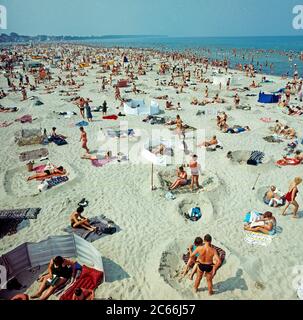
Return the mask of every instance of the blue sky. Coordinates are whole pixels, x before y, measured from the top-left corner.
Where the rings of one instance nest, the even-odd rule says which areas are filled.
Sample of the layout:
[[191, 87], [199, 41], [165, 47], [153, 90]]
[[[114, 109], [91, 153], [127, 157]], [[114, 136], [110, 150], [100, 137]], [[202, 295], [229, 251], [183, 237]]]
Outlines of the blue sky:
[[293, 15], [292, 11], [293, 7], [303, 1], [295, 0], [0, 0], [0, 4], [5, 5], [7, 9], [8, 30], [4, 32], [14, 32], [27, 35], [45, 34], [52, 35], [97, 35], [120, 34], [156, 34], [174, 36], [247, 36], [270, 35], [303, 35], [303, 31], [293, 30], [292, 25]]

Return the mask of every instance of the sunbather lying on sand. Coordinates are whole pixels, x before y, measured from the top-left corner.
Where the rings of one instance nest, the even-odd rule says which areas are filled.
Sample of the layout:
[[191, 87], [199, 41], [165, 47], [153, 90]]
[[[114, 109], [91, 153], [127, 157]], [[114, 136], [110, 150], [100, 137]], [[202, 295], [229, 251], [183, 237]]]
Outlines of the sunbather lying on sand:
[[203, 142], [202, 143], [197, 145], [197, 147], [207, 147], [215, 145], [219, 144], [218, 143], [218, 141], [216, 136], [213, 136], [211, 140]]
[[265, 212], [261, 219], [258, 219], [258, 221], [252, 222], [250, 224], [246, 224], [245, 223], [244, 228], [246, 231], [259, 232], [266, 234], [274, 234], [276, 230], [276, 220], [272, 213], [270, 212]]
[[169, 190], [173, 190], [179, 188], [177, 187], [183, 186], [187, 184], [187, 174], [183, 167], [184, 166], [182, 166], [178, 168], [177, 173], [177, 178], [172, 184], [169, 188]]
[[163, 100], [167, 100], [168, 99], [168, 95], [166, 95], [162, 96], [154, 97], [154, 99]]
[[96, 231], [97, 228], [90, 225], [89, 222], [88, 218], [83, 217], [81, 214], [83, 213], [84, 209], [81, 205], [80, 207], [78, 207], [76, 211], [72, 213], [70, 217], [71, 225], [72, 228], [83, 228], [88, 230], [92, 232]]
[[48, 273], [37, 280], [40, 282], [42, 282], [37, 293], [29, 298], [34, 299], [40, 298], [40, 300], [47, 300], [53, 293], [57, 288], [65, 284], [70, 277], [74, 278], [76, 271], [75, 265], [74, 261], [66, 259], [60, 256], [58, 256], [50, 261], [48, 268]]
[[27, 181], [30, 181], [35, 179], [37, 180], [41, 180], [49, 178], [53, 176], [61, 176], [67, 174], [66, 169], [65, 169], [61, 166], [57, 167], [54, 167], [45, 169], [44, 172], [35, 174], [36, 175], [31, 176], [27, 178]]
[[286, 126], [281, 130], [280, 134], [284, 135], [287, 138], [292, 139], [296, 137], [296, 131], [294, 129], [287, 126]]
[[223, 132], [227, 133], [236, 134], [251, 130], [248, 126], [242, 127], [238, 126], [228, 127], [227, 125], [223, 128]]
[[92, 160], [96, 160], [111, 159], [112, 157], [112, 153], [111, 151], [107, 151], [104, 155], [102, 154], [93, 155], [89, 154], [84, 154], [86, 155], [81, 156], [81, 159]]

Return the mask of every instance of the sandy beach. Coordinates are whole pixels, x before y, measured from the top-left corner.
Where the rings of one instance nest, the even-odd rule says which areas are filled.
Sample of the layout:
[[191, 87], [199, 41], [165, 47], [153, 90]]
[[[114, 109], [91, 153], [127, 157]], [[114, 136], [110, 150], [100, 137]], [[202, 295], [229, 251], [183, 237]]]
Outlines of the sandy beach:
[[[129, 141], [129, 159], [141, 159], [136, 164], [132, 161], [112, 162], [101, 167], [93, 166], [90, 160], [80, 159], [85, 152], [81, 147], [79, 127], [74, 124], [83, 120], [76, 105], [66, 100], [75, 96], [60, 96], [60, 90], [70, 91], [75, 85], [70, 86], [54, 83], [59, 77], [66, 82], [71, 71], [61, 71], [59, 62], [49, 68], [52, 79], [40, 82], [35, 91], [30, 91], [27, 85], [27, 99], [35, 95], [44, 105], [36, 106], [31, 98], [23, 101], [21, 91], [9, 92], [5, 71], [1, 69], [0, 88], [9, 94], [0, 100], [2, 107], [18, 107], [18, 112], [0, 113], [0, 122], [13, 123], [8, 126], [0, 128], [1, 146], [0, 200], [2, 209], [31, 208], [42, 208], [38, 218], [22, 223], [15, 234], [3, 236], [0, 240], [0, 255], [4, 254], [25, 242], [38, 242], [52, 236], [67, 234], [63, 229], [70, 225], [70, 214], [75, 211], [80, 200], [86, 198], [90, 203], [83, 213], [89, 218], [104, 215], [115, 222], [119, 229], [116, 233], [101, 238], [91, 243], [102, 255], [106, 280], [95, 291], [96, 298], [173, 300], [178, 299], [247, 299], [251, 300], [268, 299], [298, 299], [294, 279], [294, 267], [302, 265], [303, 248], [301, 244], [303, 221], [303, 206], [302, 185], [298, 187], [299, 219], [293, 219], [289, 208], [287, 216], [281, 216], [282, 208], [270, 207], [263, 202], [263, 195], [272, 184], [286, 194], [293, 178], [303, 176], [302, 164], [295, 166], [277, 166], [276, 161], [285, 157], [287, 144], [296, 140], [283, 138], [281, 143], [269, 143], [262, 138], [272, 135], [269, 127], [274, 127], [277, 120], [295, 130], [299, 141], [298, 149], [302, 148], [302, 116], [290, 116], [277, 103], [267, 104], [257, 102], [259, 92], [276, 92], [292, 80], [274, 76], [265, 76], [273, 82], [261, 83], [264, 75], [256, 74], [255, 78], [247, 77], [244, 71], [230, 70], [225, 74], [225, 69], [210, 65], [202, 77], [210, 79], [210, 83], [200, 83], [195, 75], [195, 69], [204, 64], [184, 59], [186, 70], [191, 72], [190, 84], [181, 89], [156, 82], [170, 81], [172, 65], [183, 66], [182, 62], [148, 51], [144, 51], [145, 61], [138, 61], [141, 51], [128, 49], [125, 54], [134, 70], [136, 88], [145, 92], [134, 94], [132, 82], [125, 88], [120, 88], [121, 97], [125, 99], [143, 99], [148, 106], [153, 99], [158, 102], [161, 112], [159, 116], [175, 119], [176, 115], [180, 115], [184, 123], [199, 130], [205, 130], [206, 140], [215, 135], [224, 147], [213, 152], [205, 152], [205, 159], [197, 158], [202, 167], [200, 182], [204, 188], [193, 192], [176, 189], [174, 201], [166, 199], [167, 189], [165, 177], [174, 181], [176, 168], [183, 163], [175, 163], [165, 166], [154, 166], [154, 182], [155, 190], [151, 192], [151, 163], [142, 160], [140, 150], [154, 129], [165, 129], [164, 125], [152, 125], [142, 121], [146, 116], [124, 115], [115, 120], [102, 120], [102, 112], [92, 112], [94, 118], [85, 129], [91, 154], [96, 154], [100, 148], [104, 151], [110, 150], [117, 156], [115, 147], [117, 140], [106, 139], [101, 136], [109, 128], [118, 128], [122, 122], [141, 134], [137, 141]], [[107, 115], [126, 114], [119, 100], [115, 100], [115, 89], [113, 85], [117, 80], [127, 79], [125, 67], [121, 66], [117, 75], [112, 75], [112, 85], [106, 83], [105, 90], [101, 90], [102, 80], [96, 78], [105, 77], [108, 81], [114, 65], [121, 64], [122, 51], [114, 49], [111, 60], [115, 61], [104, 73], [100, 73], [103, 61], [110, 60], [109, 49], [98, 63], [87, 62], [89, 67], [78, 68], [82, 57], [70, 64], [78, 69], [72, 73], [76, 84], [85, 84], [76, 91], [76, 95], [91, 100], [90, 107], [101, 106], [105, 99], [108, 106]], [[179, 276], [184, 264], [182, 257], [197, 236], [203, 237], [209, 233], [213, 238], [213, 244], [226, 251], [226, 257], [214, 280], [215, 295], [209, 297], [205, 279], [201, 283], [199, 293], [193, 293], [193, 282], [186, 278], [180, 280]], [[48, 148], [50, 162], [67, 170], [69, 180], [43, 192], [38, 191], [39, 181], [25, 181], [32, 173], [27, 171], [26, 163], [19, 160], [19, 153], [39, 148]], [[279, 231], [273, 236], [262, 235], [253, 243], [255, 235], [244, 230], [244, 220], [246, 213], [253, 210], [264, 212], [271, 211], [276, 218]], [[49, 134], [54, 126], [58, 133], [67, 137], [67, 145], [57, 146], [57, 144], [18, 146], [15, 141], [15, 133], [23, 129], [46, 129]], [[262, 151], [265, 155], [263, 163], [256, 166], [234, 163], [227, 156], [227, 152], [242, 151]], [[218, 112], [224, 112], [228, 115], [227, 123], [231, 126], [249, 126], [250, 131], [237, 134], [227, 134], [217, 128], [216, 119]], [[191, 105], [193, 98], [204, 100], [206, 85], [209, 89], [209, 101], [218, 93], [225, 103], [210, 103], [203, 106]], [[193, 207], [201, 207], [202, 218], [196, 222], [186, 219], [182, 214]], [[231, 83], [229, 91], [223, 82], [221, 91], [218, 84], [211, 83], [217, 77], [237, 79], [237, 84]], [[246, 88], [247, 91], [237, 90], [241, 100], [240, 105], [247, 106], [249, 110], [236, 109], [234, 103], [235, 88]], [[77, 50], [90, 58], [97, 55], [98, 49], [82, 46]], [[183, 158], [189, 163], [195, 142], [189, 137], [185, 138], [190, 150]], [[165, 110], [165, 100], [171, 101], [175, 107], [180, 102], [181, 110]], [[171, 68], [163, 74], [159, 74], [159, 67], [164, 58]], [[22, 123], [14, 121], [24, 115], [32, 115], [32, 123]], [[22, 292], [31, 294], [39, 287], [36, 281]], [[290, 105], [299, 105], [298, 94], [291, 94]], [[77, 112], [69, 117], [60, 116], [59, 112]], [[53, 93], [46, 93], [45, 86], [54, 85]], [[15, 66], [14, 71], [23, 73], [20, 64]], [[139, 64], [147, 74], [138, 75]], [[262, 87], [250, 88], [253, 80]], [[154, 97], [168, 95], [168, 99], [158, 100]], [[30, 83], [34, 83], [34, 75], [28, 73]], [[35, 165], [46, 163], [36, 158]], [[41, 59], [41, 63], [51, 65], [50, 61]], [[18, 88], [18, 78], [13, 80]], [[179, 83], [183, 77], [174, 79]], [[189, 178], [190, 169], [186, 168]], [[198, 111], [205, 112], [197, 116]]]

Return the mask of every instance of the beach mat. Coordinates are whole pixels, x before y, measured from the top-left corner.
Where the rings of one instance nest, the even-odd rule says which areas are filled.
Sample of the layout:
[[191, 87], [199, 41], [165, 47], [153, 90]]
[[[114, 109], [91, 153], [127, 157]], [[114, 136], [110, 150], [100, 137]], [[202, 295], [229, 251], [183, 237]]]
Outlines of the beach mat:
[[41, 210], [41, 208], [26, 208], [24, 209], [20, 209], [4, 210], [0, 210], [0, 220], [3, 219], [36, 219]]
[[245, 235], [244, 240], [245, 242], [251, 245], [260, 246], [267, 246], [271, 244], [272, 240], [273, 237], [269, 235], [249, 231], [245, 231]]
[[66, 176], [58, 176], [54, 177], [50, 178], [52, 179], [46, 180], [46, 181], [48, 185], [48, 188], [51, 188], [60, 184], [68, 181], [70, 179]]
[[112, 158], [110, 159], [95, 160], [91, 160], [92, 165], [95, 167], [102, 167], [107, 164], [115, 160], [117, 158]]
[[114, 222], [104, 216], [99, 216], [101, 217], [96, 217], [89, 219], [89, 223], [94, 227], [97, 227], [99, 230], [96, 232], [92, 232], [87, 230], [83, 228], [73, 228], [69, 226], [63, 230], [68, 233], [74, 233], [89, 242], [93, 242], [109, 234], [113, 234], [113, 233], [117, 232], [118, 228], [114, 223]]
[[89, 290], [95, 290], [101, 283], [103, 279], [103, 272], [92, 268], [90, 268], [85, 265], [83, 265], [80, 277], [75, 281], [71, 287], [66, 290], [64, 294], [61, 295], [60, 300], [72, 300], [72, 298], [76, 288], [81, 288]]
[[45, 148], [40, 148], [35, 150], [27, 151], [20, 153], [19, 158], [19, 160], [23, 162], [26, 161], [33, 160], [48, 156], [48, 150]]

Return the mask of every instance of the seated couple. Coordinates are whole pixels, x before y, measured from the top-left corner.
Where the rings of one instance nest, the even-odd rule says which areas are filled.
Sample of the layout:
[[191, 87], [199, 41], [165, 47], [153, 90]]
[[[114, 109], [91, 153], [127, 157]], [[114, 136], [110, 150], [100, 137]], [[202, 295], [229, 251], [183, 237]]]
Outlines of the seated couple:
[[271, 186], [269, 190], [265, 193], [264, 198], [263, 196], [264, 203], [272, 207], [277, 207], [281, 206], [285, 204], [285, 199], [284, 197], [280, 195], [280, 193], [275, 186]]
[[222, 264], [222, 262], [216, 249], [212, 245], [212, 237], [209, 235], [205, 235], [204, 242], [201, 237], [196, 238], [193, 245], [188, 248], [189, 254], [189, 259], [187, 264], [181, 274], [181, 278], [185, 276], [192, 267], [193, 269], [191, 273], [190, 278], [192, 280], [196, 272], [197, 274], [194, 286], [194, 292], [198, 292], [198, 288], [203, 277], [205, 275], [207, 282], [209, 295], [213, 295], [213, 285], [212, 281], [215, 276], [218, 269]]
[[43, 172], [35, 174], [34, 175], [27, 178], [27, 181], [30, 181], [35, 179], [38, 180], [43, 180], [49, 178], [53, 176], [61, 176], [67, 174], [67, 173], [66, 169], [61, 166], [57, 167], [52, 164], [48, 164], [50, 165], [46, 166]]
[[244, 228], [246, 231], [259, 232], [264, 234], [273, 235], [276, 233], [276, 220], [272, 213], [270, 212], [266, 212], [263, 214], [258, 214], [253, 212], [250, 214], [250, 218], [249, 222], [244, 225]]
[[58, 256], [50, 261], [48, 268], [48, 273], [39, 277], [38, 281], [42, 283], [41, 284], [38, 290], [35, 294], [29, 298], [34, 299], [40, 298], [40, 300], [47, 300], [58, 288], [62, 286], [70, 279], [75, 279], [77, 272], [79, 269], [80, 265], [75, 262], [71, 260], [66, 259], [60, 256]]

